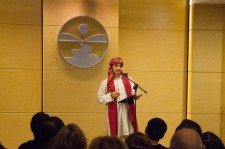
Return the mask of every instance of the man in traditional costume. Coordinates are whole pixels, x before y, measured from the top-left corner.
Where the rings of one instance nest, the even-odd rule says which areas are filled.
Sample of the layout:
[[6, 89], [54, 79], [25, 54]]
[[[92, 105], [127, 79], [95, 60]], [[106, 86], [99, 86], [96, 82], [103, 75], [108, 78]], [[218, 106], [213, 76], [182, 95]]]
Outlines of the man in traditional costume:
[[[122, 70], [123, 64], [123, 62], [121, 58], [112, 58], [109, 64], [108, 73], [108, 78], [102, 81], [99, 87], [97, 101], [100, 103], [104, 103], [106, 104], [106, 108], [108, 124], [108, 135], [111, 136], [125, 137], [134, 132], [138, 131], [137, 121], [136, 116], [136, 112], [135, 105], [133, 100], [126, 102], [120, 103], [120, 101], [128, 97], [132, 96], [135, 92], [133, 88], [134, 84], [131, 80], [126, 77]], [[134, 94], [138, 96], [140, 95]]]

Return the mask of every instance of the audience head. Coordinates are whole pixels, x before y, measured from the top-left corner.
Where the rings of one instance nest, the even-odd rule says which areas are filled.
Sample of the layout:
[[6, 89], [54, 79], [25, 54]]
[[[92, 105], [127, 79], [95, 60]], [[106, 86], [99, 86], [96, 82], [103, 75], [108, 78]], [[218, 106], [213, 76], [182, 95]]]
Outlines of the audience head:
[[112, 136], [101, 136], [94, 138], [91, 142], [89, 146], [89, 149], [127, 149], [126, 144], [119, 139], [118, 137]]
[[1, 143], [0, 141], [0, 149], [6, 149]]
[[194, 130], [189, 128], [183, 128], [178, 130], [177, 130], [172, 137], [170, 143], [170, 149], [203, 149], [203, 146], [201, 138], [197, 131]]
[[70, 123], [72, 124], [65, 125], [67, 126], [62, 127], [55, 137], [50, 141], [48, 149], [86, 149], [87, 147], [87, 140], [85, 136], [83, 131], [80, 129], [78, 125], [74, 124]]
[[158, 141], [163, 138], [165, 133], [166, 133], [167, 129], [167, 125], [164, 120], [163, 120], [160, 118], [152, 118], [152, 119], [148, 121], [147, 128], [146, 126], [145, 132], [150, 139], [153, 140]]
[[56, 135], [63, 126], [65, 126], [64, 122], [58, 117], [54, 116], [53, 116], [51, 117], [50, 117], [46, 120], [43, 122], [42, 132], [41, 130], [42, 134], [42, 136], [43, 142], [46, 146], [55, 135], [56, 137]]
[[52, 122], [53, 120], [58, 128], [62, 128], [64, 125], [65, 127], [65, 125], [61, 118], [60, 118], [56, 116], [52, 116], [51, 119], [52, 117]]
[[176, 131], [183, 128], [188, 128], [193, 129], [198, 132], [200, 136], [202, 136], [202, 132], [201, 128], [199, 124], [192, 120], [186, 119], [182, 120], [182, 121], [178, 126], [175, 131]]
[[128, 149], [151, 149], [151, 145], [150, 140], [146, 135], [140, 132], [136, 132], [132, 134], [131, 134], [127, 137], [125, 141], [128, 147]]
[[42, 132], [43, 123], [51, 117], [49, 115], [44, 113], [45, 112], [39, 112], [35, 114], [34, 114], [31, 120], [30, 126], [31, 128], [31, 132], [32, 130], [35, 139], [40, 139], [42, 137], [42, 133], [41, 130]]
[[204, 132], [202, 135], [202, 139], [204, 146], [205, 144], [206, 149], [223, 149], [225, 148], [223, 143], [219, 137], [215, 134], [211, 132]]

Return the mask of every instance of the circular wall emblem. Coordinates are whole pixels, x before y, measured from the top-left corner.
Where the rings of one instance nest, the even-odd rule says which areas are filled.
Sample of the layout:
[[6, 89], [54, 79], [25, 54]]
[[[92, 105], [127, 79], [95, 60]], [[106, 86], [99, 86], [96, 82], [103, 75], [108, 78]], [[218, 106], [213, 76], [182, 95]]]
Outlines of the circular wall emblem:
[[63, 25], [59, 33], [58, 38], [58, 49], [61, 55], [64, 59], [67, 62], [72, 65], [77, 67], [84, 68], [90, 67], [96, 65], [105, 55], [107, 51], [108, 45], [108, 37], [106, 32], [104, 28], [99, 22], [92, 18], [85, 16], [80, 16], [71, 19]]

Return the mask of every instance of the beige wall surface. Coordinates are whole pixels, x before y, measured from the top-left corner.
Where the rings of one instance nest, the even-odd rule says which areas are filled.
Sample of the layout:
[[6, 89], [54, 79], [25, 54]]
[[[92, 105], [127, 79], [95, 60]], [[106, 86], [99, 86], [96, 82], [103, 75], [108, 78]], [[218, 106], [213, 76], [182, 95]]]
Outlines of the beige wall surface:
[[222, 67], [223, 67], [224, 55], [223, 57], [224, 49], [224, 5], [215, 5], [197, 4], [191, 6], [190, 27], [190, 32], [189, 61], [189, 79], [188, 102], [188, 117], [198, 122], [202, 127], [203, 132], [206, 131], [211, 131], [222, 137], [224, 133], [224, 123], [223, 114], [221, 110], [221, 106], [224, 101], [223, 94], [224, 87], [223, 86], [224, 83]]
[[[2, 83], [1, 88], [5, 93], [0, 95], [6, 99], [13, 98], [2, 103], [1, 108], [1, 120], [4, 120], [4, 125], [1, 129], [1, 141], [7, 148], [17, 148], [19, 144], [33, 138], [29, 126], [30, 119], [35, 112], [42, 111], [61, 117], [67, 123], [77, 123], [84, 131], [87, 136], [89, 141], [94, 137], [106, 134], [105, 105], [98, 104], [96, 101], [98, 87], [101, 81], [107, 77], [107, 69], [109, 60], [113, 57], [120, 56], [124, 59], [125, 63], [124, 71], [128, 72], [142, 87], [148, 91], [137, 104], [138, 118], [140, 131], [144, 132], [145, 127], [149, 119], [157, 116], [163, 118], [168, 124], [168, 132], [162, 142], [168, 146], [169, 140], [176, 126], [185, 116], [186, 84], [187, 38], [188, 4], [186, 0], [182, 1], [161, 1], [157, 0], [146, 2], [133, 1], [131, 4], [129, 1], [117, 1], [113, 0], [107, 1], [98, 0], [92, 1], [74, 1], [70, 0], [66, 1], [59, 0], [53, 1], [47, 0], [30, 2], [24, 1], [11, 3], [4, 1], [5, 9], [1, 10], [5, 17], [1, 18], [1, 26], [5, 29], [0, 31], [4, 34], [1, 41], [4, 46], [4, 54], [7, 56], [2, 58], [0, 62], [3, 66], [1, 70], [2, 76]], [[92, 17], [99, 21], [106, 29], [109, 39], [109, 44], [107, 54], [103, 60], [97, 65], [87, 69], [82, 69], [71, 66], [62, 59], [57, 48], [57, 38], [62, 25], [72, 18], [77, 16], [87, 16]], [[18, 125], [15, 125], [15, 131], [22, 127], [18, 133], [25, 134], [21, 138], [11, 137], [11, 132], [7, 130], [14, 124], [13, 120], [22, 122]], [[43, 4], [43, 31], [42, 28], [42, 8], [41, 4]], [[14, 45], [10, 43], [12, 39], [19, 44]], [[12, 86], [5, 89], [6, 84]], [[21, 50], [14, 52], [16, 48]], [[14, 62], [8, 59], [16, 59]], [[42, 43], [42, 33], [43, 35], [43, 46]], [[137, 3], [139, 7], [134, 7]]]
[[[8, 148], [16, 148], [22, 143], [33, 138], [29, 125], [32, 115], [40, 110], [52, 115], [59, 116], [66, 123], [77, 123], [87, 136], [89, 143], [94, 137], [106, 134], [105, 105], [96, 103], [97, 90], [101, 81], [107, 77], [108, 62], [112, 57], [121, 56], [124, 61], [124, 71], [149, 93], [143, 95], [137, 102], [137, 114], [139, 129], [143, 133], [149, 118], [160, 117], [164, 119], [168, 125], [168, 130], [161, 143], [167, 146], [176, 127], [186, 116], [200, 123], [204, 130], [211, 130], [219, 134], [224, 134], [224, 96], [224, 33], [224, 7], [211, 7], [195, 9], [194, 17], [190, 31], [188, 29], [189, 6], [187, 0], [153, 0], [149, 1], [141, 0], [107, 0], [55, 0], [31, 1], [25, 0], [13, 1], [2, 0], [1, 4], [0, 31], [1, 35], [0, 64], [0, 96], [2, 100], [0, 107], [0, 119], [2, 124], [0, 128], [0, 141]], [[99, 21], [104, 27], [108, 35], [109, 43], [106, 56], [95, 66], [84, 69], [74, 67], [67, 63], [59, 53], [57, 40], [60, 29], [66, 22], [77, 16], [89, 16]], [[186, 111], [187, 97], [188, 90], [188, 111]]]
[[[76, 1], [76, 6], [72, 0], [62, 4], [60, 0], [55, 1], [44, 1], [44, 8], [43, 12], [44, 22], [43, 21], [44, 29], [43, 35], [44, 39], [44, 99], [43, 104], [45, 112], [62, 115], [64, 121], [78, 123], [84, 130], [89, 140], [97, 136], [106, 134], [105, 106], [96, 103], [96, 97], [99, 84], [107, 75], [108, 62], [112, 57], [119, 56], [124, 59], [124, 71], [129, 73], [134, 80], [141, 83], [143, 88], [150, 92], [144, 96], [137, 103], [137, 107], [139, 123], [139, 128], [143, 132], [148, 120], [156, 116], [160, 116], [162, 112], [169, 113], [165, 116], [174, 117], [174, 120], [169, 120], [168, 125], [171, 126], [163, 142], [167, 145], [176, 125], [185, 117], [184, 110], [185, 107], [186, 67], [187, 26], [188, 6], [186, 1], [176, 1], [180, 4], [176, 6], [174, 2], [154, 1], [149, 2], [127, 1], [108, 1], [107, 3], [99, 0], [92, 2], [97, 9], [90, 9], [90, 4], [83, 1]], [[109, 37], [109, 43], [107, 55], [100, 63], [93, 67], [86, 69], [82, 69], [73, 67], [65, 62], [59, 54], [57, 50], [57, 38], [59, 31], [63, 24], [73, 17], [83, 15], [92, 17], [100, 22], [105, 27]], [[93, 131], [93, 125], [100, 129], [100, 131]], [[134, 7], [137, 3], [139, 7]], [[86, 122], [88, 118], [91, 122]], [[102, 123], [104, 127], [101, 127]]]
[[1, 101], [0, 108], [0, 119], [1, 123], [0, 130], [0, 140], [5, 147], [12, 149], [18, 148], [21, 143], [33, 138], [29, 127], [29, 123], [32, 115], [37, 112], [42, 110], [42, 38], [42, 6], [41, 0], [32, 1], [28, 0], [15, 1], [2, 0], [0, 6], [0, 15], [1, 13], [0, 22], [0, 76], [0, 97]]
[[[220, 125], [223, 126], [225, 126], [225, 18], [224, 16], [223, 23], [224, 21], [223, 26], [223, 47], [222, 58], [223, 56], [222, 65], [222, 78], [221, 76], [222, 80], [221, 87], [222, 87], [221, 92], [222, 90], [221, 95], [222, 93], [221, 97], [222, 101], [221, 99], [221, 112], [222, 114], [221, 121]], [[225, 127], [221, 127], [221, 137], [225, 143]], [[223, 14], [225, 14], [225, 5], [224, 7]]]
[[124, 70], [136, 81], [141, 84], [139, 85], [147, 90], [149, 94], [144, 94], [142, 98], [137, 103], [137, 111], [138, 115], [144, 115], [138, 119], [140, 131], [144, 132], [148, 120], [154, 117], [162, 117], [168, 123], [168, 131], [165, 136], [161, 141], [162, 144], [169, 146], [169, 141], [176, 127], [186, 115], [184, 111], [186, 111], [186, 88], [187, 58], [188, 16], [188, 2], [184, 0], [167, 1], [163, 0], [156, 0], [146, 1], [144, 0], [138, 1], [120, 0], [119, 27], [119, 56], [124, 57]]
[[[49, 0], [45, 0], [43, 4], [43, 38], [44, 43], [43, 47], [44, 55], [44, 70], [44, 81], [43, 108], [45, 112], [58, 115], [67, 123], [76, 123], [83, 129], [89, 141], [94, 137], [101, 135], [106, 135], [106, 131], [105, 106], [97, 103], [97, 92], [101, 81], [107, 77], [107, 69], [109, 60], [113, 57], [118, 56], [118, 41], [119, 1], [112, 0], [108, 1], [98, 0], [89, 1], [79, 0], [77, 1], [69, 0], [65, 2], [62, 0], [51, 1]], [[86, 16], [94, 18], [103, 25], [107, 33], [109, 42], [106, 56], [96, 65], [92, 67], [84, 69], [72, 66], [65, 61], [59, 53], [57, 40], [59, 32], [63, 25], [69, 20], [78, 16]]]

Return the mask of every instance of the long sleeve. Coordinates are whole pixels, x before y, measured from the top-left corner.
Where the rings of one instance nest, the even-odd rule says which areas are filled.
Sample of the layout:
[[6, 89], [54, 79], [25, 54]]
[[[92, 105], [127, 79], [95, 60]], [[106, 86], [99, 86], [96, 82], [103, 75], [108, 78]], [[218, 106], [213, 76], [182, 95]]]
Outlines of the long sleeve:
[[111, 96], [111, 93], [107, 93], [107, 79], [106, 79], [102, 81], [99, 87], [97, 98], [97, 101], [100, 103], [106, 103], [106, 104], [113, 101], [114, 100]]

